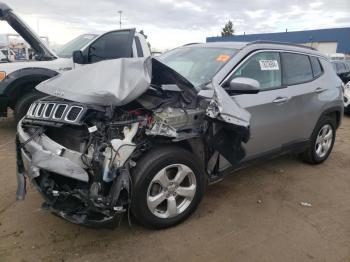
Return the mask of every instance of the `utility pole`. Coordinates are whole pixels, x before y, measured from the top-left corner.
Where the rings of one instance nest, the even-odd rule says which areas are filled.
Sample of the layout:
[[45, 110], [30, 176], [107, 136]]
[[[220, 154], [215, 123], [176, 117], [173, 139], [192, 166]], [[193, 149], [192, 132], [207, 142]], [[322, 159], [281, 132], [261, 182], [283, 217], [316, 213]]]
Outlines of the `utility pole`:
[[120, 10], [118, 11], [119, 15], [119, 23], [121, 29], [122, 26], [122, 10]]

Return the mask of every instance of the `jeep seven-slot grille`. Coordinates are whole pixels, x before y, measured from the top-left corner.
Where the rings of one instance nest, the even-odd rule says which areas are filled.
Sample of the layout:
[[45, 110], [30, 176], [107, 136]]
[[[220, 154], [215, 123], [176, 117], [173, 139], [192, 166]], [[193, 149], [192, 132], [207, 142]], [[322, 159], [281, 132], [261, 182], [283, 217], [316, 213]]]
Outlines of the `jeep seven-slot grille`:
[[83, 109], [82, 107], [74, 106], [70, 108], [67, 114], [66, 119], [66, 120], [71, 121], [75, 121], [78, 117], [82, 111]]
[[42, 115], [44, 107], [45, 107], [45, 104], [39, 104], [37, 112], [37, 116], [41, 117], [40, 116]]
[[45, 118], [49, 118], [50, 117], [53, 110], [55, 104], [49, 103], [46, 108], [44, 115]]
[[59, 103], [51, 102], [39, 101], [32, 104], [29, 109], [27, 115], [27, 119], [33, 119], [53, 121], [64, 122], [68, 122], [72, 123], [77, 121], [81, 116], [81, 115], [84, 110], [83, 106], [72, 105], [68, 103]]
[[67, 105], [61, 104], [60, 105], [59, 104], [55, 110], [53, 118], [56, 119], [61, 119], [65, 110], [67, 107]]

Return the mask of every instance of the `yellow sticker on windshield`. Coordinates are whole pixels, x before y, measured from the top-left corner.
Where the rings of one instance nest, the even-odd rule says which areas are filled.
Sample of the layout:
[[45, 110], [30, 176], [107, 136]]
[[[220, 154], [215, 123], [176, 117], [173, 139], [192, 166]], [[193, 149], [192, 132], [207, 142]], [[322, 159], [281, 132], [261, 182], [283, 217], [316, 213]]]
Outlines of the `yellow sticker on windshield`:
[[221, 62], [227, 62], [230, 58], [230, 56], [228, 55], [222, 55], [224, 54], [220, 55], [216, 58], [216, 61]]

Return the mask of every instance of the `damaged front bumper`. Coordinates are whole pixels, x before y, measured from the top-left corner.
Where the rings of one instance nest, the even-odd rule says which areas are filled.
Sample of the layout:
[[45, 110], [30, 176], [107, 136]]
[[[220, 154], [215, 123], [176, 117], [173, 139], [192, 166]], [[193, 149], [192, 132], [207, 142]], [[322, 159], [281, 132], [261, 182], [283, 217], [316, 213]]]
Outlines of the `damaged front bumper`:
[[17, 193], [17, 199], [24, 199], [25, 195], [25, 192], [23, 180], [22, 176], [27, 175], [31, 181], [40, 175], [40, 170], [42, 169], [61, 175], [84, 182], [89, 182], [89, 177], [85, 170], [83, 169], [84, 165], [81, 160], [81, 154], [75, 151], [66, 148], [58, 144], [43, 134], [36, 136], [32, 136], [24, 131], [22, 127], [22, 121], [20, 121], [17, 130], [17, 159], [23, 163], [23, 167], [17, 171], [17, 175], [19, 183], [19, 187]]
[[[89, 226], [113, 226], [118, 225], [122, 215], [126, 210], [125, 206], [121, 205], [119, 199], [123, 190], [129, 191], [129, 175], [127, 169], [123, 170], [111, 184], [111, 188], [110, 193], [106, 196], [97, 195], [99, 184], [93, 182], [85, 169], [86, 165], [82, 162], [81, 153], [68, 149], [57, 143], [43, 133], [39, 133], [27, 132], [22, 125], [23, 120], [18, 123], [16, 142], [17, 166], [17, 179], [18, 183], [17, 194], [17, 200], [24, 200], [26, 193], [26, 178], [30, 181], [43, 197], [45, 201], [42, 207], [73, 223]], [[75, 184], [80, 186], [70, 189], [66, 187], [59, 187], [52, 182], [57, 178], [59, 180], [65, 177]], [[70, 205], [79, 202], [78, 207]]]

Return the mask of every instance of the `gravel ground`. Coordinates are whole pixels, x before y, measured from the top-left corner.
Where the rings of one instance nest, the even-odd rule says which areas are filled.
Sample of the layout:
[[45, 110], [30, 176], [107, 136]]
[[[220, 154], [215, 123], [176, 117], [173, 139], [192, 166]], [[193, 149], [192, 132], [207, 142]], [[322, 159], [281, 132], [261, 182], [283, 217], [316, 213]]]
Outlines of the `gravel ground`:
[[[342, 126], [339, 130], [334, 150], [329, 159], [323, 165], [311, 166], [301, 162], [293, 156], [282, 157], [238, 172], [219, 183], [208, 187], [205, 197], [198, 209], [187, 221], [176, 227], [160, 231], [148, 230], [134, 223], [130, 228], [125, 220], [119, 228], [112, 230], [102, 230], [90, 229], [71, 224], [40, 209], [42, 201], [39, 195], [33, 188], [29, 188], [26, 201], [16, 202], [15, 197], [16, 186], [14, 141], [15, 133], [15, 124], [12, 118], [0, 121], [0, 261], [230, 261], [350, 261], [350, 117], [345, 117]], [[311, 203], [312, 207], [301, 206], [301, 202]]]

